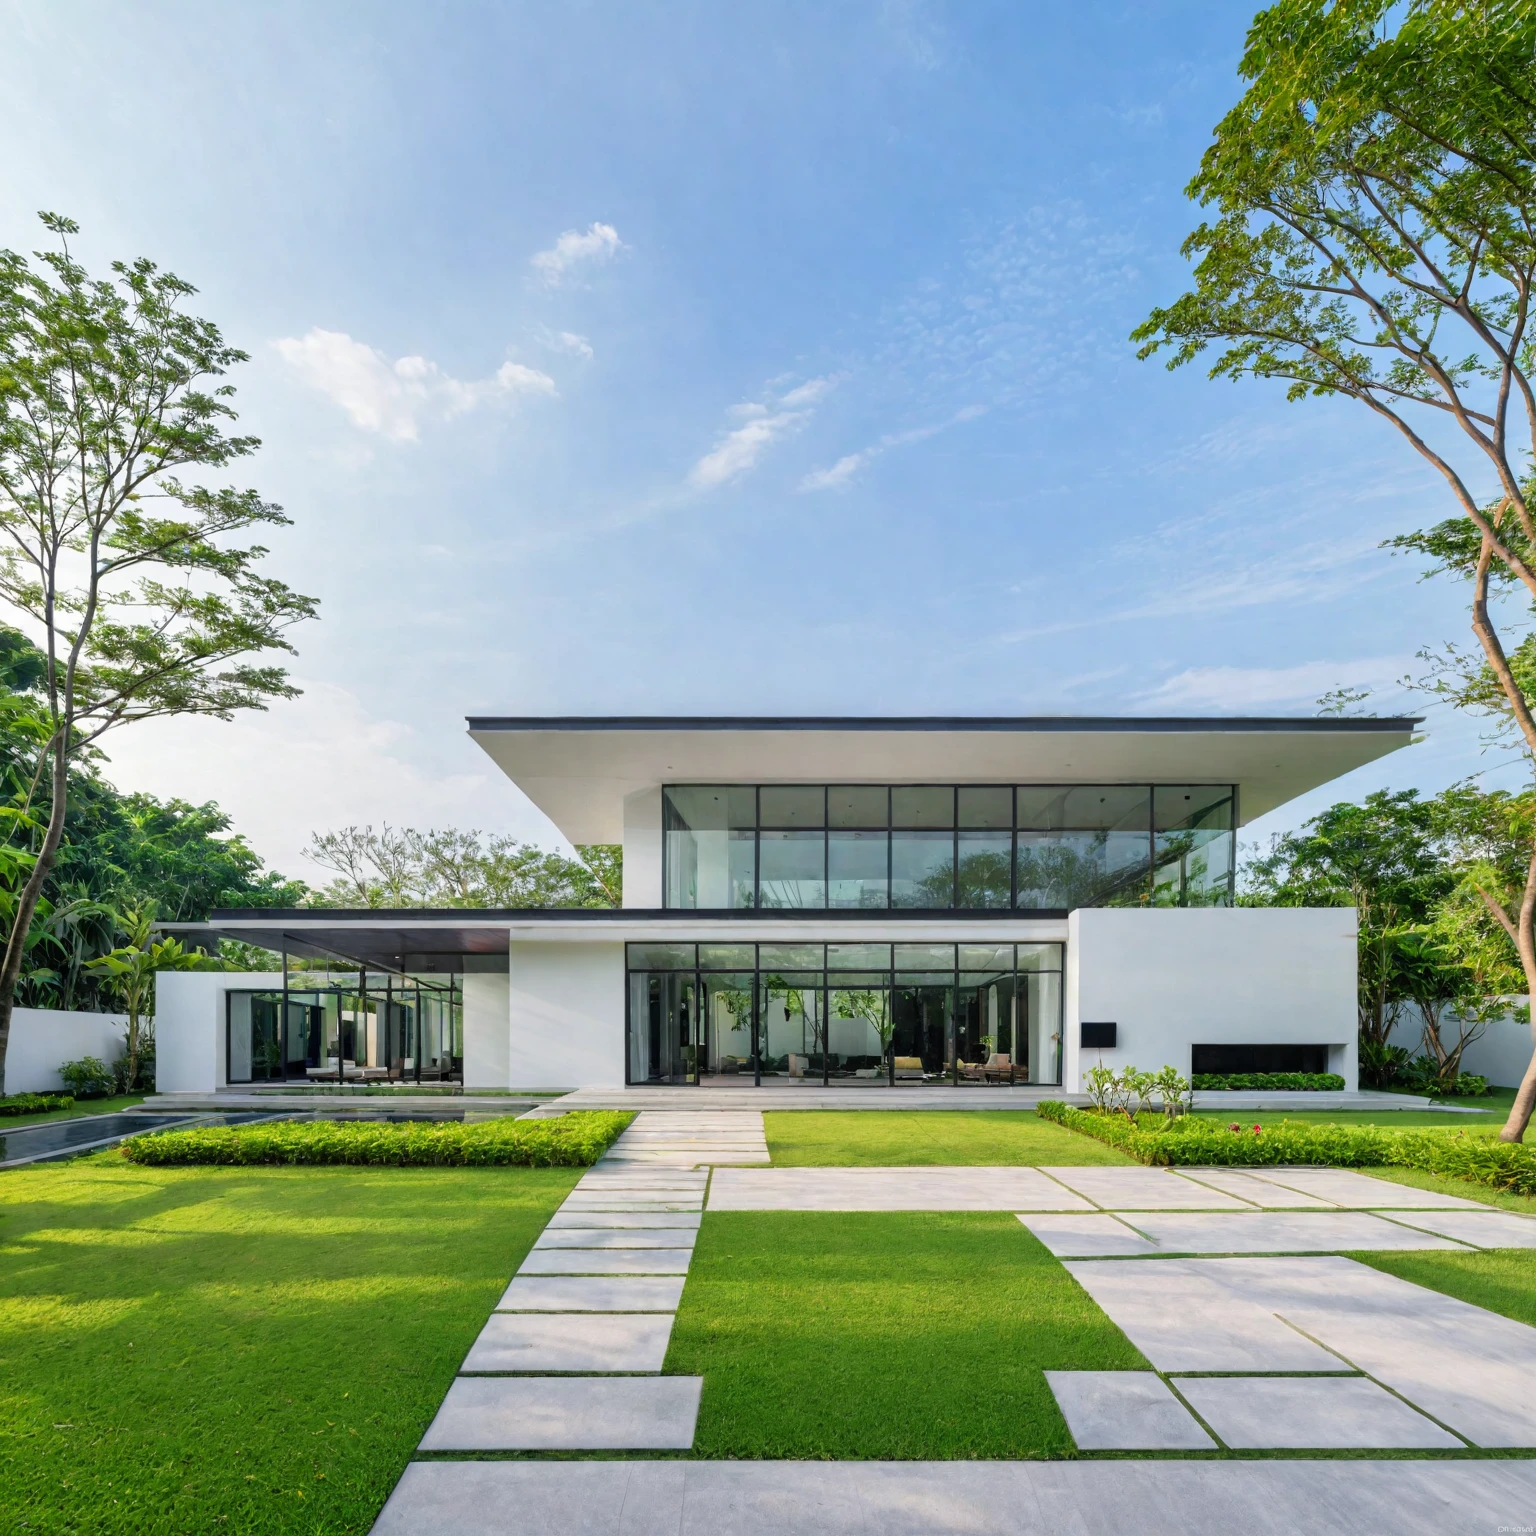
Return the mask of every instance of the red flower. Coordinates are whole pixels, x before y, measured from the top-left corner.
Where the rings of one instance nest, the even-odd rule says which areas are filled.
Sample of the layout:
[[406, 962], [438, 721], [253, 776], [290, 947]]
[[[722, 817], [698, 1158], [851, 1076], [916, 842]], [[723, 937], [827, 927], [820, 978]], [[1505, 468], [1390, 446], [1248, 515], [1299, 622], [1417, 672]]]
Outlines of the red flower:
[[1236, 1133], [1241, 1133], [1241, 1127], [1239, 1123], [1231, 1122], [1228, 1127], [1229, 1131]]
[[1261, 1134], [1262, 1129], [1260, 1123], [1255, 1123], [1253, 1127], [1253, 1132], [1256, 1136]]

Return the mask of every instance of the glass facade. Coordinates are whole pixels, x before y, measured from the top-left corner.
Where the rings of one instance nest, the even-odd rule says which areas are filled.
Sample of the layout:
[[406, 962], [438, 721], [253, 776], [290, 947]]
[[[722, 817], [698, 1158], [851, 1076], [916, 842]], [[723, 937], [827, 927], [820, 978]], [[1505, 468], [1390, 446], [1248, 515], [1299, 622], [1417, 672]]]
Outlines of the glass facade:
[[747, 1081], [889, 1085], [900, 1082], [994, 1085], [1060, 1082], [1063, 946], [1058, 943], [832, 943], [774, 944], [651, 943], [627, 945], [627, 1080], [630, 1084]]
[[824, 786], [667, 786], [663, 792], [665, 907], [702, 910], [1069, 910], [1094, 906], [1231, 906], [1233, 897], [1236, 802], [1232, 785]]
[[454, 977], [423, 978], [358, 971], [342, 982], [336, 973], [308, 978], [301, 971], [287, 990], [230, 990], [226, 995], [226, 1078], [229, 1083], [295, 1081], [463, 1083], [463, 1016], [461, 991]]

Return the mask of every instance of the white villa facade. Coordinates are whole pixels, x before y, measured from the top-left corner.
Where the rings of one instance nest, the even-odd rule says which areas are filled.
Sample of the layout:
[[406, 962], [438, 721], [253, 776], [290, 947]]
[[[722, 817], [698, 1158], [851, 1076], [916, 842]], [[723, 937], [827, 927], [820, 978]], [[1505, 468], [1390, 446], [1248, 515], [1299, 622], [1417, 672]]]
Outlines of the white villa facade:
[[1329, 1070], [1356, 1086], [1355, 914], [1352, 909], [1259, 909], [1234, 906], [1236, 836], [1244, 823], [1412, 740], [1408, 719], [729, 719], [471, 718], [470, 735], [572, 842], [623, 844], [623, 907], [608, 909], [391, 911], [233, 910], [181, 931], [259, 944], [283, 957], [282, 969], [260, 975], [180, 973], [159, 978], [158, 1089], [196, 1093], [291, 1081], [459, 1082], [468, 1091], [706, 1084], [791, 1091], [807, 1084], [1059, 1085], [1075, 1093], [1093, 1063], [1198, 1071]]

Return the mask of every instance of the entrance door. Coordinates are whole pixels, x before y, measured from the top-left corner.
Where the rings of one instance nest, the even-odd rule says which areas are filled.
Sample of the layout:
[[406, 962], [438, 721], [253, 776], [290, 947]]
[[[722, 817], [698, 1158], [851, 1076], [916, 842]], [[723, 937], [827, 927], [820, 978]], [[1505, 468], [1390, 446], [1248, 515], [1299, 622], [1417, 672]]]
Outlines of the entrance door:
[[893, 1049], [899, 1071], [903, 1060], [920, 1059], [924, 1077], [953, 1076], [954, 1070], [953, 1002], [954, 993], [953, 974], [946, 976], [897, 976], [895, 991], [895, 1025]]
[[698, 1082], [698, 983], [694, 972], [683, 972], [631, 972], [629, 1009], [630, 1083], [681, 1084]]

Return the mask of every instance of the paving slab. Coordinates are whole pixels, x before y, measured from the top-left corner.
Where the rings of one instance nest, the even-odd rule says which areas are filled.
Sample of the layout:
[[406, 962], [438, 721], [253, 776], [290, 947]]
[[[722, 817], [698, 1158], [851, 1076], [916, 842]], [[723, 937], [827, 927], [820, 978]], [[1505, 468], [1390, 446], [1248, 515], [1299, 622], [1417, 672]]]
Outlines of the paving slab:
[[1220, 1213], [1190, 1212], [1151, 1212], [1134, 1215], [1134, 1224], [1166, 1254], [1215, 1254], [1334, 1253], [1350, 1250], [1458, 1249], [1463, 1246], [1449, 1239], [1415, 1230], [1369, 1212], [1337, 1209], [1329, 1211], [1283, 1211]]
[[1236, 1449], [1464, 1449], [1463, 1442], [1366, 1377], [1313, 1377], [1204, 1377], [1175, 1379], [1178, 1389], [1227, 1446]]
[[[565, 1450], [685, 1450], [692, 1446], [702, 1377], [461, 1377], [455, 1380], [420, 1445], [425, 1451]], [[524, 1523], [517, 1529], [558, 1531], [577, 1514], [569, 1507], [554, 1524]], [[525, 1519], [525, 1511], [507, 1511]]]
[[699, 1212], [705, 1207], [702, 1197], [647, 1199], [595, 1195], [582, 1198], [568, 1197], [559, 1210], [570, 1213], [591, 1212]]
[[686, 1274], [692, 1255], [691, 1248], [649, 1249], [573, 1249], [537, 1248], [530, 1251], [519, 1268], [518, 1275], [645, 1275]]
[[719, 1168], [711, 1181], [708, 1210], [854, 1211], [1092, 1211], [1091, 1203], [1030, 1167], [826, 1167], [759, 1170]]
[[630, 1228], [602, 1229], [571, 1227], [546, 1227], [536, 1241], [535, 1248], [692, 1248], [697, 1236], [697, 1228], [645, 1229]]
[[1045, 1167], [1040, 1170], [1101, 1208], [1116, 1210], [1147, 1210], [1174, 1209], [1242, 1211], [1252, 1209], [1247, 1203], [1231, 1195], [1180, 1177], [1166, 1169], [1142, 1167], [1091, 1167]]
[[1113, 1214], [1106, 1213], [1018, 1215], [1020, 1222], [1047, 1247], [1058, 1258], [1141, 1257], [1159, 1254], [1161, 1249]]
[[426, 1461], [409, 1465], [374, 1528], [374, 1536], [527, 1536], [531, 1532], [593, 1536], [1024, 1536], [1188, 1536], [1192, 1533], [1241, 1531], [1246, 1536], [1325, 1536], [1389, 1530], [1393, 1536], [1479, 1536], [1529, 1525], [1536, 1502], [1536, 1463], [1525, 1460], [1218, 1460], [1172, 1458], [1049, 1462], [766, 1462], [554, 1460]]
[[1490, 1448], [1536, 1448], [1536, 1329], [1343, 1257], [1171, 1260], [1119, 1266], [1152, 1271], [1174, 1263], [1203, 1271], [1228, 1293], [1289, 1322], [1473, 1443]]
[[679, 1305], [685, 1281], [683, 1276], [528, 1276], [514, 1277], [496, 1306], [498, 1311], [553, 1312], [675, 1312]]
[[554, 1229], [576, 1228], [597, 1229], [643, 1229], [654, 1230], [671, 1229], [686, 1230], [699, 1228], [702, 1214], [695, 1212], [625, 1212], [560, 1209], [551, 1217], [548, 1227]]
[[466, 1355], [461, 1372], [659, 1372], [663, 1364], [673, 1321], [671, 1313], [497, 1313], [493, 1313]]
[[1341, 1207], [1359, 1209], [1452, 1209], [1473, 1210], [1486, 1209], [1477, 1202], [1436, 1191], [1421, 1190], [1345, 1169], [1302, 1167], [1266, 1167], [1247, 1170], [1255, 1177], [1303, 1193], [1314, 1195]]
[[1195, 1371], [1265, 1372], [1289, 1371], [1344, 1372], [1353, 1368], [1275, 1317], [1273, 1310], [1229, 1283], [1230, 1275], [1212, 1266], [1263, 1263], [1259, 1260], [1160, 1259], [1156, 1261], [1089, 1260], [1068, 1262], [1065, 1266], [1156, 1369], [1165, 1373]]
[[1515, 1212], [1487, 1208], [1477, 1211], [1393, 1212], [1391, 1220], [1480, 1248], [1536, 1248], [1536, 1219]]
[[1079, 1450], [1215, 1450], [1215, 1443], [1156, 1373], [1127, 1371], [1073, 1372], [1047, 1370], [1043, 1372]]
[[1264, 1209], [1339, 1209], [1333, 1202], [1255, 1177], [1251, 1172], [1226, 1168], [1195, 1168], [1181, 1167], [1173, 1171], [1179, 1176], [1231, 1195]]

